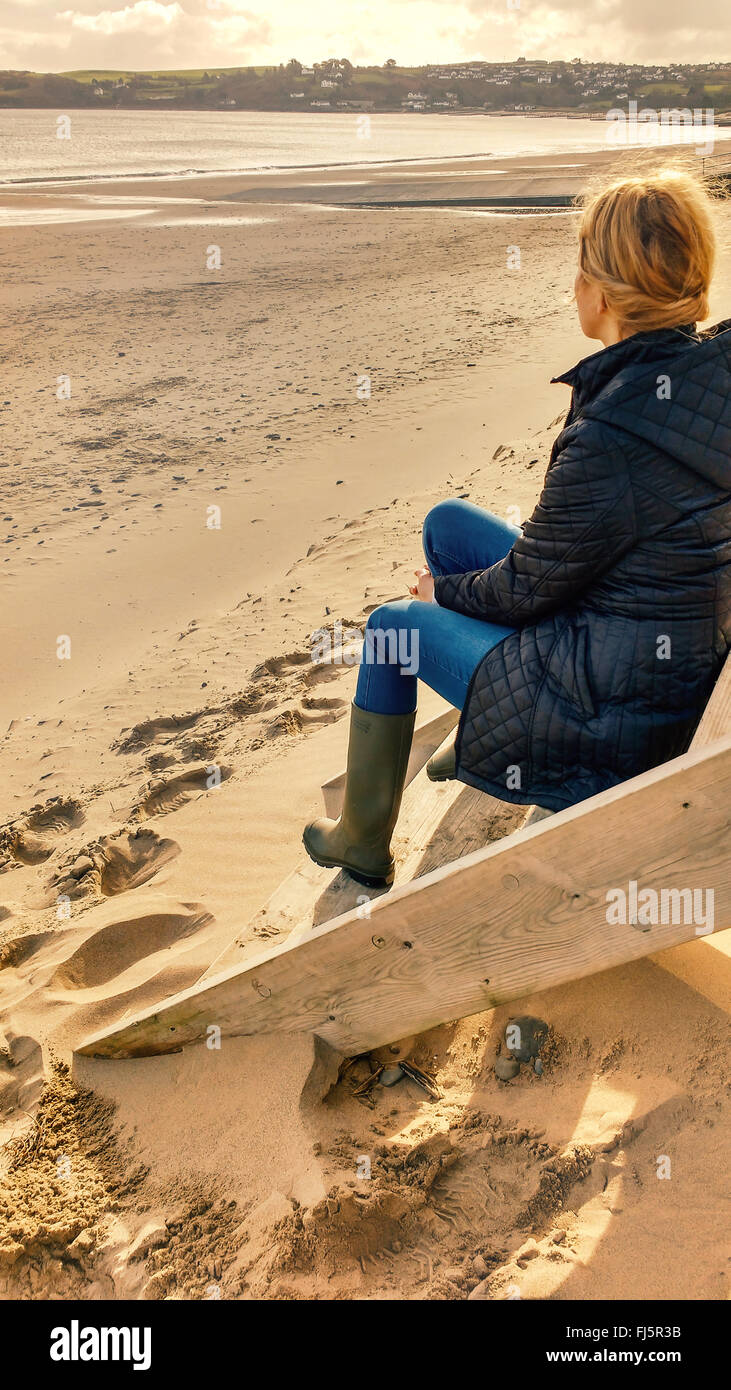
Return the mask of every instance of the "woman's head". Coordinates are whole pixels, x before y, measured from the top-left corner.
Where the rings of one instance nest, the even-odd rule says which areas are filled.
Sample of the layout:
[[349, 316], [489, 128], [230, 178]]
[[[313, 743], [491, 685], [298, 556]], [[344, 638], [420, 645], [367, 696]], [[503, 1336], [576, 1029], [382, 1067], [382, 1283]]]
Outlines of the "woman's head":
[[619, 179], [585, 201], [579, 229], [579, 269], [575, 289], [581, 327], [587, 336], [611, 343], [635, 333], [695, 323], [709, 317], [708, 293], [713, 271], [716, 247], [710, 198], [702, 182], [688, 171], [667, 167], [653, 173]]

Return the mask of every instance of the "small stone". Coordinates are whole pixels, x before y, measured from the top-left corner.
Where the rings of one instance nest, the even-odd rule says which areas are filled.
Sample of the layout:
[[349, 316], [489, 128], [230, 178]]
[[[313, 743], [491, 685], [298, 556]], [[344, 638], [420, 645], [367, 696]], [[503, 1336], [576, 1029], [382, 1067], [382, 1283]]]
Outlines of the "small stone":
[[540, 1248], [535, 1240], [531, 1239], [526, 1242], [516, 1253], [514, 1257], [515, 1262], [520, 1268], [524, 1268], [527, 1263], [541, 1254]]
[[528, 1062], [537, 1057], [543, 1044], [546, 1040], [549, 1030], [548, 1024], [536, 1017], [527, 1015], [514, 1017], [509, 1019], [505, 1030], [505, 1041], [508, 1052], [521, 1062]]
[[520, 1065], [515, 1057], [498, 1057], [495, 1062], [494, 1067], [495, 1073], [498, 1079], [507, 1082], [517, 1076], [520, 1070]]
[[394, 1067], [385, 1067], [379, 1078], [379, 1084], [388, 1087], [395, 1085], [403, 1079], [404, 1073], [399, 1065]]
[[564, 1242], [566, 1238], [566, 1232], [562, 1229], [556, 1229], [550, 1233], [550, 1239], [555, 1244], [560, 1244]]
[[534, 1073], [539, 1076], [543, 1076], [543, 1065], [540, 1057], [535, 1057], [533, 1065]]
[[479, 1254], [472, 1260], [472, 1269], [475, 1274], [483, 1278], [487, 1275], [489, 1271], [488, 1266], [483, 1256]]

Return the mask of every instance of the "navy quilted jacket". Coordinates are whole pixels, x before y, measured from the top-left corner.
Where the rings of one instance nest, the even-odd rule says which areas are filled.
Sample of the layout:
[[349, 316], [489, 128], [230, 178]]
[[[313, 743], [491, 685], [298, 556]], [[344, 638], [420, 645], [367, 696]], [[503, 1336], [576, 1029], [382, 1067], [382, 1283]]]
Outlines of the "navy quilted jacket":
[[702, 335], [688, 328], [641, 333], [590, 356], [559, 379], [573, 387], [571, 410], [553, 448], [540, 500], [506, 558], [484, 571], [436, 578], [434, 591], [441, 606], [518, 629], [484, 657], [474, 672], [457, 734], [457, 777], [511, 803], [537, 803], [558, 811], [684, 752], [731, 643], [731, 319]]

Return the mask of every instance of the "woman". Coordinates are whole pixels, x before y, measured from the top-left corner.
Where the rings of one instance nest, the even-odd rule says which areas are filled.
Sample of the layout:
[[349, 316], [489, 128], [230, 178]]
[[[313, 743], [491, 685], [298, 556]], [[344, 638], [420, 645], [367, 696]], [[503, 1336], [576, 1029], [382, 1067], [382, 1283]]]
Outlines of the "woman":
[[558, 379], [574, 390], [569, 415], [554, 445], [539, 502], [521, 532], [468, 502], [445, 500], [428, 514], [424, 527], [425, 568], [418, 571], [412, 599], [382, 605], [369, 618], [352, 716], [343, 814], [338, 821], [319, 819], [305, 828], [304, 845], [318, 865], [346, 868], [357, 880], [373, 885], [394, 880], [390, 842], [400, 805], [415, 715], [418, 676], [462, 711], [454, 748], [432, 760], [427, 771], [435, 780], [454, 777], [507, 801], [563, 809], [679, 754], [686, 748], [731, 643], [731, 319], [700, 335], [694, 325], [706, 318], [715, 247], [710, 205], [703, 185], [685, 171], [666, 170], [618, 181], [587, 201], [580, 223], [576, 299], [582, 331], [605, 346]]

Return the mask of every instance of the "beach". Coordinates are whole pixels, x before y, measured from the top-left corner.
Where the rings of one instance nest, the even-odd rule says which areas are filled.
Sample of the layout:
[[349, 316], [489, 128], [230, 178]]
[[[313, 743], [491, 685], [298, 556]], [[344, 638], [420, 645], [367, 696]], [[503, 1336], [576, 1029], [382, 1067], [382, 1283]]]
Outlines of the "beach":
[[[722, 1115], [731, 973], [728, 931], [522, 1001], [520, 1010], [550, 1021], [552, 1042], [544, 1073], [500, 1085], [492, 1066], [508, 1008], [445, 1024], [416, 1041], [413, 1055], [436, 1072], [442, 1096], [436, 1103], [407, 1080], [366, 1106], [344, 1084], [313, 1083], [311, 1038], [236, 1038], [162, 1058], [109, 1062], [70, 1056], [87, 1036], [196, 982], [301, 859], [301, 826], [320, 806], [320, 785], [343, 768], [354, 667], [313, 667], [310, 634], [337, 621], [359, 630], [376, 604], [405, 594], [421, 558], [422, 518], [444, 496], [465, 496], [513, 520], [531, 513], [570, 393], [552, 379], [596, 347], [581, 337], [572, 300], [577, 214], [572, 208], [502, 209], [455, 205], [473, 197], [574, 197], [607, 152], [494, 161], [434, 161], [433, 165], [148, 178], [2, 191], [6, 287], [2, 431], [3, 649], [7, 656], [0, 713], [0, 1298], [390, 1299], [535, 1298], [721, 1299], [728, 1296], [721, 1230], [729, 1117]], [[724, 248], [709, 321], [729, 316], [731, 205], [717, 206]], [[657, 1155], [673, 1152], [673, 1182], [658, 1180]], [[373, 1174], [364, 1193], [357, 1161], [366, 1155]], [[427, 693], [419, 717], [445, 708]]]

